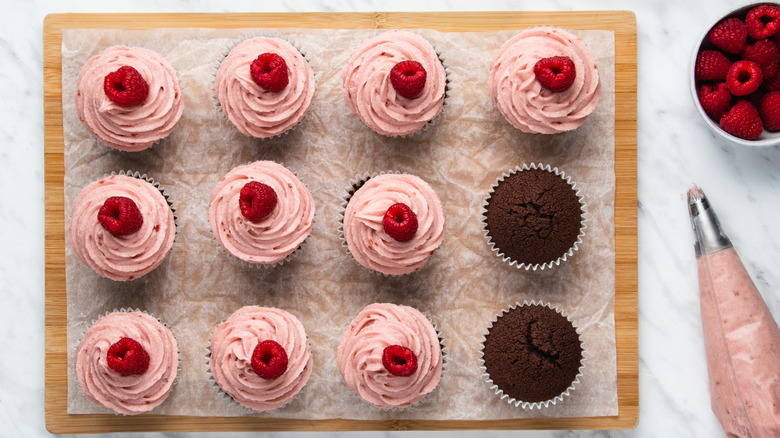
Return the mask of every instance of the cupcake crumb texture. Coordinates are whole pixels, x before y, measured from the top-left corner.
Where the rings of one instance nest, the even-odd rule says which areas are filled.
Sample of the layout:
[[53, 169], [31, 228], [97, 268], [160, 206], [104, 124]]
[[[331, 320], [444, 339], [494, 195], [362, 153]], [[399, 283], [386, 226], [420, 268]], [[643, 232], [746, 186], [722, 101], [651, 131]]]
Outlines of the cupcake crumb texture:
[[517, 307], [499, 317], [490, 329], [484, 344], [484, 363], [491, 380], [506, 394], [513, 398], [527, 402], [539, 402], [552, 399], [563, 393], [572, 383], [579, 372], [582, 356], [582, 349], [578, 335], [571, 322], [558, 312], [548, 307], [540, 305]]
[[534, 264], [541, 264], [553, 261], [562, 256], [574, 245], [580, 232], [582, 217], [581, 205], [575, 191], [565, 180], [551, 172], [539, 169], [528, 169], [514, 174], [499, 183], [489, 201], [487, 211], [487, 225], [490, 237], [500, 252], [519, 263]]

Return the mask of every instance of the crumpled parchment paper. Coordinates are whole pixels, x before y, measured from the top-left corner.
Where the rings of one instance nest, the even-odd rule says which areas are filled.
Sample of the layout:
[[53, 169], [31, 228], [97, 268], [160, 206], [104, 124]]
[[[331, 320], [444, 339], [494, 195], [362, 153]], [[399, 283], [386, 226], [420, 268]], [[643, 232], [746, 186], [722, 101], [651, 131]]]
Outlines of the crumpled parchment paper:
[[[173, 415], [226, 416], [252, 415], [307, 419], [470, 419], [483, 420], [545, 416], [617, 416], [614, 304], [614, 36], [608, 31], [576, 31], [595, 54], [602, 82], [601, 102], [585, 124], [573, 132], [550, 136], [522, 134], [504, 120], [487, 94], [487, 73], [494, 53], [515, 31], [448, 33], [419, 29], [445, 57], [451, 87], [443, 114], [426, 130], [409, 138], [393, 139], [373, 133], [350, 111], [343, 97], [340, 74], [354, 47], [378, 30], [248, 29], [160, 29], [145, 31], [64, 29], [63, 34], [63, 101], [66, 175], [65, 180], [66, 222], [74, 199], [82, 187], [112, 171], [133, 170], [150, 175], [164, 187], [176, 207], [178, 233], [172, 252], [161, 266], [141, 279], [124, 284], [101, 278], [77, 260], [67, 242], [66, 255], [69, 366], [68, 413], [107, 413], [81, 393], [71, 363], [79, 339], [95, 319], [117, 308], [138, 308], [157, 316], [172, 329], [180, 345], [181, 369], [170, 398], [153, 413]], [[366, 405], [344, 385], [336, 366], [336, 349], [344, 329], [365, 304], [391, 302], [414, 306], [433, 318], [443, 337], [447, 352], [445, 372], [438, 388], [417, 405], [404, 410], [384, 412]], [[143, 46], [161, 53], [176, 69], [182, 86], [185, 109], [179, 124], [170, 136], [144, 152], [126, 154], [103, 146], [78, 122], [74, 102], [77, 75], [86, 59], [115, 44]], [[481, 375], [478, 359], [482, 336], [493, 317], [514, 302], [533, 299], [551, 302], [566, 311], [581, 330], [586, 352], [586, 365], [580, 386], [563, 403], [531, 413], [509, 405], [492, 392]], [[338, 215], [348, 181], [360, 173], [398, 171], [416, 174], [429, 182], [442, 199], [446, 215], [446, 236], [439, 250], [419, 272], [395, 279], [367, 272], [346, 254], [338, 238]], [[235, 166], [260, 159], [281, 162], [304, 180], [317, 202], [313, 234], [294, 260], [273, 269], [251, 269], [232, 261], [218, 247], [211, 234], [207, 215], [210, 192], [223, 175]], [[588, 213], [586, 236], [575, 256], [556, 269], [533, 272], [508, 267], [489, 251], [480, 223], [483, 200], [490, 186], [504, 171], [526, 162], [548, 163], [570, 175], [585, 196]], [[222, 397], [207, 376], [206, 349], [211, 330], [239, 307], [250, 304], [283, 308], [299, 317], [307, 330], [314, 357], [314, 372], [307, 386], [289, 405], [269, 413], [253, 413]], [[276, 33], [294, 42], [309, 58], [318, 80], [313, 108], [293, 132], [264, 142], [242, 136], [218, 111], [213, 92], [213, 74], [229, 47], [248, 35]]]

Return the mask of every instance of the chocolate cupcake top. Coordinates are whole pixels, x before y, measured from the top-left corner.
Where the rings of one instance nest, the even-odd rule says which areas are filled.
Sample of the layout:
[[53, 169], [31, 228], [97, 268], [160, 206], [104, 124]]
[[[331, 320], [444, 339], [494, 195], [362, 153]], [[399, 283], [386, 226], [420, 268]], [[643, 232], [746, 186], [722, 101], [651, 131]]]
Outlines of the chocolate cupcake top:
[[552, 400], [561, 395], [570, 387], [578, 376], [583, 356], [581, 342], [574, 326], [566, 317], [554, 309], [540, 304], [527, 304], [519, 307], [512, 308], [500, 315], [489, 329], [483, 344], [483, 360], [486, 371], [493, 383], [500, 391], [518, 401], [530, 403]]
[[499, 253], [515, 262], [530, 266], [556, 262], [575, 246], [581, 233], [584, 212], [578, 195], [570, 183], [555, 171], [534, 166], [513, 173], [498, 182], [487, 200], [485, 219], [487, 236]]

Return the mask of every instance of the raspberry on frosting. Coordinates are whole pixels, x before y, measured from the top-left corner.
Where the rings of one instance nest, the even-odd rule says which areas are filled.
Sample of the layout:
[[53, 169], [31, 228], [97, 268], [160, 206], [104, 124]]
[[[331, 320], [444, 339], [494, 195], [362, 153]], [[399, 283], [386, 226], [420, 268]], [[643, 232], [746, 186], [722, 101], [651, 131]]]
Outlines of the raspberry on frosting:
[[398, 345], [390, 345], [383, 350], [382, 357], [382, 365], [394, 376], [408, 377], [415, 373], [418, 367], [416, 354], [411, 349]]
[[106, 75], [104, 81], [104, 91], [109, 98], [120, 106], [131, 106], [143, 104], [147, 98], [149, 93], [149, 87], [147, 83], [138, 71], [131, 66], [124, 65], [117, 70]]
[[132, 234], [138, 231], [143, 224], [143, 217], [136, 203], [130, 198], [123, 196], [113, 196], [108, 198], [98, 212], [98, 220], [103, 227], [115, 236], [124, 236]]
[[239, 205], [242, 215], [250, 221], [259, 221], [271, 214], [277, 203], [277, 196], [274, 190], [267, 185], [256, 181], [251, 181], [242, 187], [239, 197]]
[[418, 228], [418, 223], [416, 214], [405, 203], [396, 203], [388, 208], [383, 218], [383, 227], [385, 232], [394, 239], [400, 242], [407, 242], [413, 238]]
[[275, 92], [282, 91], [287, 86], [289, 82], [287, 65], [284, 58], [275, 53], [263, 53], [256, 58], [250, 66], [251, 76], [254, 82], [267, 91]]
[[573, 62], [570, 58], [563, 56], [556, 56], [545, 58], [538, 61], [534, 66], [533, 70], [536, 77], [543, 87], [555, 92], [561, 92], [567, 90], [574, 82], [576, 75], [576, 68]]
[[132, 338], [124, 337], [109, 347], [106, 359], [108, 366], [113, 370], [122, 374], [142, 374], [146, 372], [149, 366], [150, 358], [148, 353], [139, 342]]
[[414, 99], [420, 96], [425, 86], [427, 74], [423, 65], [416, 61], [410, 60], [400, 62], [393, 67], [390, 72], [390, 78], [393, 88], [402, 96], [408, 99]]
[[287, 370], [288, 364], [288, 357], [284, 347], [275, 341], [271, 340], [266, 340], [259, 343], [254, 350], [251, 359], [251, 365], [254, 372], [263, 379], [272, 380], [279, 378]]

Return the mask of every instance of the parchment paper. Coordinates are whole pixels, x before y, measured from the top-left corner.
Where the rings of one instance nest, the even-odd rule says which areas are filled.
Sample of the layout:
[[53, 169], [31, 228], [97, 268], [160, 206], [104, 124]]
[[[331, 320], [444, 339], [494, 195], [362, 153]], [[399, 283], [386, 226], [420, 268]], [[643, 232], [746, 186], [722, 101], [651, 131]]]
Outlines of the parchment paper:
[[[140, 308], [158, 317], [172, 329], [180, 345], [181, 369], [170, 398], [153, 413], [172, 415], [227, 416], [253, 415], [308, 419], [495, 419], [543, 416], [617, 416], [614, 304], [614, 35], [605, 31], [577, 32], [595, 54], [602, 82], [601, 103], [583, 126], [572, 132], [550, 136], [522, 134], [504, 120], [487, 94], [487, 72], [494, 53], [516, 31], [453, 33], [418, 30], [442, 52], [450, 73], [450, 91], [443, 114], [425, 131], [409, 138], [391, 139], [371, 132], [349, 109], [343, 97], [340, 74], [353, 49], [376, 30], [246, 29], [241, 30], [161, 29], [148, 31], [62, 30], [66, 220], [69, 224], [71, 203], [82, 187], [110, 172], [127, 169], [149, 174], [165, 188], [175, 206], [179, 231], [172, 252], [159, 268], [138, 280], [121, 284], [99, 277], [76, 259], [67, 241], [66, 258], [69, 366], [68, 414], [108, 412], [88, 400], [79, 389], [71, 364], [78, 340], [95, 319], [118, 308]], [[376, 301], [412, 305], [434, 318], [446, 344], [446, 368], [439, 387], [419, 404], [402, 411], [383, 412], [366, 404], [348, 390], [337, 370], [335, 356], [339, 340], [348, 323], [364, 306]], [[184, 94], [184, 113], [174, 133], [147, 151], [126, 154], [103, 146], [78, 122], [74, 102], [77, 73], [87, 59], [114, 44], [139, 45], [161, 53], [177, 70]], [[528, 413], [499, 399], [481, 377], [478, 359], [482, 336], [493, 317], [510, 304], [528, 299], [547, 301], [563, 308], [580, 328], [586, 351], [586, 365], [580, 386], [561, 405]], [[447, 234], [440, 248], [421, 271], [398, 279], [369, 273], [346, 254], [338, 238], [338, 215], [348, 180], [364, 172], [395, 171], [414, 173], [430, 183], [444, 202]], [[541, 271], [520, 271], [503, 263], [488, 250], [480, 223], [483, 200], [490, 186], [505, 170], [526, 162], [550, 163], [569, 174], [586, 197], [589, 224], [579, 251], [559, 268]], [[282, 162], [306, 182], [316, 202], [315, 225], [307, 244], [293, 261], [273, 269], [250, 269], [230, 260], [213, 240], [207, 218], [209, 195], [222, 176], [234, 166], [260, 159]], [[208, 378], [205, 354], [211, 330], [239, 307], [250, 304], [283, 308], [298, 316], [307, 330], [314, 357], [314, 372], [307, 386], [289, 405], [270, 413], [255, 414], [222, 397]], [[243, 136], [219, 114], [213, 94], [213, 75], [226, 50], [246, 35], [276, 32], [297, 44], [310, 59], [318, 81], [312, 110], [292, 133], [264, 142]]]

